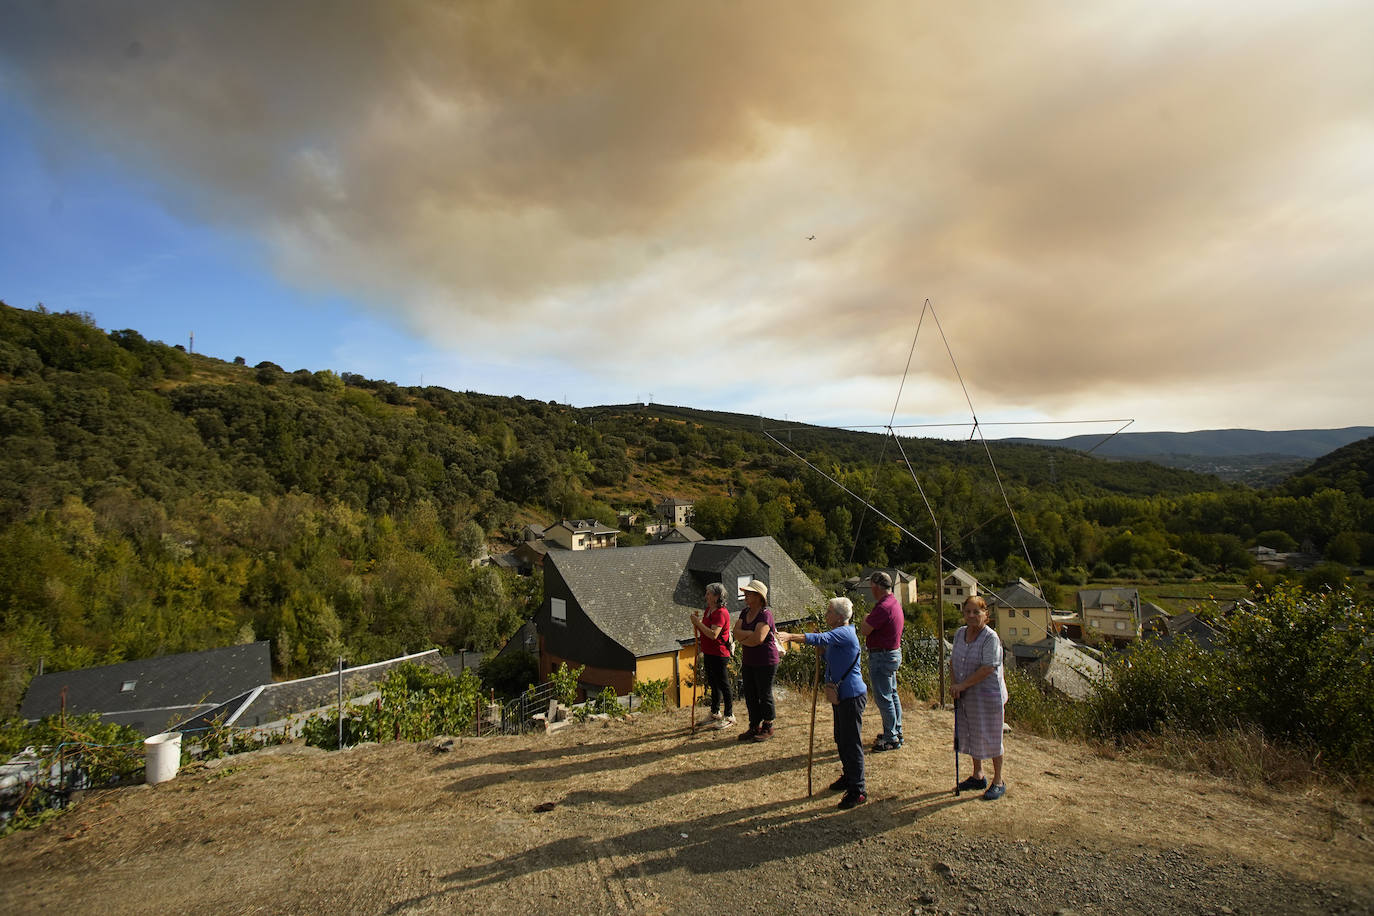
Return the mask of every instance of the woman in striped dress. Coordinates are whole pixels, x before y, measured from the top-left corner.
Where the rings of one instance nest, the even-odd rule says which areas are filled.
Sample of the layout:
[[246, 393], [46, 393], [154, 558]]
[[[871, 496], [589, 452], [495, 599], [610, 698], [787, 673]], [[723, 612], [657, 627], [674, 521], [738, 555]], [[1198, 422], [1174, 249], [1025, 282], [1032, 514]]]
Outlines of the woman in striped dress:
[[[958, 785], [961, 790], [986, 789], [982, 797], [989, 801], [999, 799], [1006, 792], [1002, 776], [1004, 707], [1008, 696], [1002, 669], [1003, 650], [996, 632], [987, 625], [988, 615], [984, 598], [974, 596], [963, 604], [964, 625], [955, 632], [951, 660], [951, 682], [957, 717], [956, 740], [958, 750], [972, 757], [973, 774]], [[984, 759], [991, 759], [993, 764], [993, 780], [990, 786], [982, 771]]]

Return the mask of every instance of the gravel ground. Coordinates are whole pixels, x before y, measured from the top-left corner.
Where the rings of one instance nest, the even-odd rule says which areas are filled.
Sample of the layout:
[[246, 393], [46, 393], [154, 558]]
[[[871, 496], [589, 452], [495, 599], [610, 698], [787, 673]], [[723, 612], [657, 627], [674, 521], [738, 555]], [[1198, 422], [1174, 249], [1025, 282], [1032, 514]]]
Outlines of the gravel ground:
[[1296, 794], [1238, 787], [1228, 780], [1101, 758], [1084, 747], [1013, 734], [1007, 739], [1007, 796], [991, 804], [970, 793], [954, 798], [949, 711], [907, 710], [905, 749], [868, 756], [870, 803], [844, 813], [824, 788], [839, 771], [824, 703], [818, 721], [812, 797], [806, 796], [808, 702], [784, 697], [776, 740], [740, 745], [731, 733], [689, 729], [686, 710], [570, 727], [556, 734], [369, 746], [331, 754], [294, 744], [187, 769], [172, 782], [92, 794], [56, 822], [0, 840], [0, 912], [139, 913], [196, 909], [233, 913], [629, 913], [710, 912], [1055, 914], [1374, 913], [1374, 850], [1371, 806], [1323, 788]]

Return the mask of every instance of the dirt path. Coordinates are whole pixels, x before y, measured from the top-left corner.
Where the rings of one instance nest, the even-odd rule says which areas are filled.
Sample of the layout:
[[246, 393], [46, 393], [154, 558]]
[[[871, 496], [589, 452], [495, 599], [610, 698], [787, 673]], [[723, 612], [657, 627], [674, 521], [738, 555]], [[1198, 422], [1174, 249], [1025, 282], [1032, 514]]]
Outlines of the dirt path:
[[[764, 745], [738, 744], [731, 733], [685, 734], [687, 712], [645, 715], [632, 721], [575, 726], [555, 735], [465, 740], [442, 752], [431, 744], [368, 746], [333, 754], [291, 745], [184, 771], [173, 783], [89, 795], [70, 814], [41, 828], [0, 839], [0, 912], [77, 912], [382, 913], [668, 913], [672, 912], [803, 913], [1374, 913], [1374, 809], [1323, 791], [1298, 796], [1237, 788], [1227, 782], [1096, 757], [1085, 749], [1031, 737], [1009, 736], [1006, 798], [994, 803], [952, 795], [951, 716], [945, 711], [908, 711], [906, 749], [868, 757], [870, 803], [842, 813], [824, 787], [839, 773], [824, 706], [818, 721], [815, 797], [806, 798], [807, 704], [784, 700], [777, 739]], [[865, 734], [876, 733], [876, 716], [867, 717]]]

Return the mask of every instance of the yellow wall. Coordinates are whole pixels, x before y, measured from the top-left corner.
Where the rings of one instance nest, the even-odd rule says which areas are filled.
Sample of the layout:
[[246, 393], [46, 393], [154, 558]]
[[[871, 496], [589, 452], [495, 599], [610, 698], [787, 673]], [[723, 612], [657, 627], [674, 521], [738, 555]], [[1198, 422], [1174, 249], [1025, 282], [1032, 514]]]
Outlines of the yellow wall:
[[[1050, 610], [1045, 608], [1017, 609], [1014, 618], [1006, 607], [998, 607], [996, 613], [997, 617], [995, 628], [1004, 646], [1038, 642], [1047, 638], [1050, 631]], [[1026, 629], [1031, 630], [1029, 634], [1024, 633]], [[1028, 609], [1030, 616], [1026, 616]]]
[[678, 693], [674, 687], [675, 675], [674, 662], [678, 653], [666, 653], [659, 655], [646, 657], [637, 659], [635, 677], [637, 682], [664, 679], [669, 680], [669, 685], [665, 693], [665, 704], [676, 704]]
[[[1099, 609], [1089, 609], [1084, 612], [1086, 625], [1097, 630], [1102, 637], [1120, 640], [1133, 640], [1139, 637], [1133, 612], [1128, 610], [1123, 611]], [[1118, 630], [1116, 622], [1124, 622], [1124, 628]]]

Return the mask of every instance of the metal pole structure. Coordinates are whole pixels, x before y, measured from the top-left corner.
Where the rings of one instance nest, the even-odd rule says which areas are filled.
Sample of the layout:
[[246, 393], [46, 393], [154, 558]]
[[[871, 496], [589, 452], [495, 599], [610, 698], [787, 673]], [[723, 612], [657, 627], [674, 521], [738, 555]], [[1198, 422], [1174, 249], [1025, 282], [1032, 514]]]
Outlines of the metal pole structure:
[[818, 644], [816, 648], [816, 661], [812, 687], [813, 697], [810, 724], [810, 732], [808, 750], [807, 775], [807, 794], [810, 798], [813, 794], [812, 774], [813, 764], [815, 728], [821, 669], [821, 648]]
[[338, 749], [343, 750], [343, 666], [344, 659], [340, 656], [338, 659], [337, 693], [338, 701]]
[[941, 709], [945, 702], [946, 690], [944, 636], [945, 629], [943, 617], [943, 574], [941, 529], [936, 527], [936, 566], [935, 609], [937, 620], [937, 627], [939, 650], [939, 694]]

